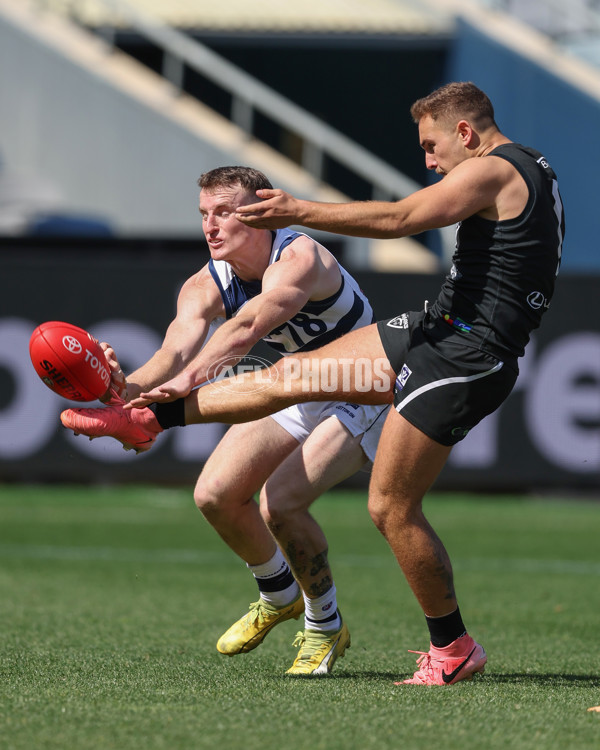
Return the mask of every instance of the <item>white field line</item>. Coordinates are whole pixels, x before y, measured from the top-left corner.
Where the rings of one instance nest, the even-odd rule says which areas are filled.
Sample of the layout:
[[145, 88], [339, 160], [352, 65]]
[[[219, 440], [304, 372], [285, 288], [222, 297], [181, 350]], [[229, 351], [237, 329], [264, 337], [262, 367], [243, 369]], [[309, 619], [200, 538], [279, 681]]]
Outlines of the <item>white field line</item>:
[[[190, 564], [198, 565], [215, 564], [239, 564], [239, 560], [229, 551], [209, 551], [190, 549], [174, 549], [164, 548], [149, 550], [131, 548], [16, 544], [0, 544], [0, 559], [25, 559], [67, 561], [88, 561]], [[600, 562], [551, 559], [508, 558], [456, 558], [453, 562], [454, 569], [469, 572], [505, 572], [514, 573], [583, 575], [600, 576]], [[365, 555], [356, 554], [332, 556], [332, 561], [336, 567], [341, 566], [356, 568], [394, 568], [396, 564], [390, 553]]]

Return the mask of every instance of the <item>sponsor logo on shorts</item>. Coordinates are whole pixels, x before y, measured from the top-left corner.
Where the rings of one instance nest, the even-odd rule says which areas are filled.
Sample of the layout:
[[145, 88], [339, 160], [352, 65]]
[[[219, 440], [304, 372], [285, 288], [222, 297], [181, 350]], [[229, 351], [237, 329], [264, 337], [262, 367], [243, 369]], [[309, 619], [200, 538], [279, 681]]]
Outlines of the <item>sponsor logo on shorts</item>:
[[402, 390], [406, 384], [409, 378], [413, 371], [405, 364], [404, 364], [396, 380], [396, 384], [397, 390]]
[[387, 326], [400, 329], [408, 329], [409, 326], [408, 315], [405, 313], [392, 319], [388, 321]]
[[454, 437], [458, 437], [461, 439], [465, 437], [469, 432], [471, 428], [472, 427], [454, 427], [451, 431], [451, 435]]
[[346, 414], [353, 419], [355, 419], [356, 418], [356, 414], [351, 411], [350, 410], [346, 405], [336, 405], [335, 409], [342, 412]]

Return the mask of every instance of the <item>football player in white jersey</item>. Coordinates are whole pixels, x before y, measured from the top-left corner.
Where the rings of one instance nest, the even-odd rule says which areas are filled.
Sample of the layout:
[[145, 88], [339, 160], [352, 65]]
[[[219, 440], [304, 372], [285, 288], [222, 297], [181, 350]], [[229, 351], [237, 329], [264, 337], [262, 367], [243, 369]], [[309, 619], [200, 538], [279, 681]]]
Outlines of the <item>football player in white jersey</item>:
[[[317, 497], [373, 460], [387, 405], [364, 405], [321, 402], [292, 406], [272, 416], [230, 428], [204, 466], [195, 489], [195, 502], [205, 517], [255, 575], [261, 597], [217, 642], [217, 651], [230, 656], [255, 649], [276, 624], [305, 613], [305, 629], [299, 641], [300, 649], [288, 674], [307, 675], [328, 673], [350, 643], [349, 631], [338, 610], [326, 536], [308, 510]], [[301, 351], [305, 352], [373, 322], [373, 309], [355, 281], [325, 247], [306, 235], [286, 229], [275, 232], [247, 227], [234, 216], [239, 206], [256, 201], [256, 190], [272, 187], [264, 174], [246, 167], [220, 167], [201, 176], [199, 209], [212, 260], [184, 283], [178, 298], [176, 315], [158, 352], [124, 381], [113, 349], [107, 348], [119, 396], [102, 409], [69, 410], [61, 416], [65, 426], [92, 437], [107, 435], [138, 451], [150, 449], [155, 438], [138, 434], [122, 404], [177, 376], [185, 392], [240, 361], [261, 338], [276, 349], [274, 358]], [[155, 431], [185, 423], [176, 405]], [[259, 505], [253, 498], [260, 492]]]

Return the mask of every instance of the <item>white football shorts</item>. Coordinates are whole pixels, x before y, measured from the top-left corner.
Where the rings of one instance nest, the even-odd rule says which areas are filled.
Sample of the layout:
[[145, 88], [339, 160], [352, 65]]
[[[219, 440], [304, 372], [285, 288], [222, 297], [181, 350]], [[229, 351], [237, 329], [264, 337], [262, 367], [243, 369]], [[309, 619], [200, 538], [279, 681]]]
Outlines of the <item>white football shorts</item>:
[[362, 434], [361, 447], [370, 461], [374, 460], [381, 431], [389, 410], [389, 405], [362, 405], [343, 402], [311, 402], [293, 405], [271, 415], [273, 419], [295, 438], [302, 443], [321, 422], [330, 417], [336, 417], [348, 430], [355, 437]]

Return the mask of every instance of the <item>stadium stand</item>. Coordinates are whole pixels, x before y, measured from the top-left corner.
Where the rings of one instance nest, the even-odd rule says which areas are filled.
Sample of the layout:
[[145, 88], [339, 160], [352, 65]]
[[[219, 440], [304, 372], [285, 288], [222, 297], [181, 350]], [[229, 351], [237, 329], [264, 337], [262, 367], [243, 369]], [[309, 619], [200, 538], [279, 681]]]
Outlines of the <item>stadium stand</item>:
[[[170, 0], [166, 3], [161, 0], [127, 0], [131, 9], [146, 13], [175, 28], [191, 30], [203, 29], [216, 31], [273, 32], [333, 33], [386, 34], [431, 34], [447, 27], [448, 20], [435, 15], [427, 5], [403, 0], [370, 0], [367, 11], [363, 0], [305, 0], [301, 3], [287, 3], [276, 0], [259, 0], [249, 3], [244, 0], [230, 0], [226, 3], [215, 3], [204, 0]], [[41, 7], [77, 18], [80, 22], [93, 27], [108, 25], [122, 27], [128, 23], [119, 9], [124, 4], [110, 0], [86, 0], [80, 3], [69, 0], [37, 0]]]
[[[101, 37], [108, 46], [97, 55], [95, 74], [102, 77], [107, 69], [126, 65], [121, 56], [105, 54], [116, 47], [160, 59], [152, 67], [171, 87], [171, 102], [163, 101], [162, 116], [172, 118], [182, 103], [173, 96], [185, 92], [192, 73], [218, 87], [227, 103], [217, 111], [238, 131], [238, 145], [254, 149], [260, 140], [299, 166], [304, 181], [283, 180], [265, 166], [279, 184], [301, 194], [318, 197], [317, 191], [332, 187], [351, 198], [400, 198], [428, 179], [420, 165], [421, 175], [414, 174], [408, 164], [419, 157], [418, 150], [397, 148], [414, 134], [406, 111], [416, 88], [420, 94], [444, 79], [475, 76], [504, 114], [503, 128], [552, 155], [559, 172], [566, 202], [571, 205], [568, 237], [575, 250], [565, 254], [565, 264], [579, 268], [600, 267], [600, 262], [586, 251], [591, 191], [580, 175], [555, 122], [568, 111], [594, 125], [600, 114], [600, 71], [565, 53], [576, 31], [575, 12], [586, 11], [578, 28], [590, 38], [589, 18], [595, 18], [593, 0], [575, 0], [553, 15], [554, 0], [526, 3], [515, 0], [425, 0], [409, 4], [406, 0], [378, 0], [367, 5], [355, 0], [293, 4], [262, 0], [251, 5], [232, 0], [221, 7], [205, 0], [174, 0], [168, 3], [145, 0], [0, 0], [0, 9], [35, 9], [39, 25], [61, 15]], [[333, 74], [327, 66], [311, 68], [304, 77], [297, 70], [293, 82], [282, 80], [284, 65], [260, 65], [259, 53], [293, 56], [293, 47], [309, 39], [301, 51], [306, 60], [329, 43], [338, 58], [342, 44], [368, 43], [383, 50], [394, 61], [363, 73], [354, 86], [356, 67], [344, 77], [348, 57]], [[429, 246], [446, 258], [452, 253], [452, 233], [446, 232]], [[285, 134], [271, 143], [260, 128], [265, 117]], [[328, 94], [332, 107], [316, 119], [306, 109], [309, 98], [326, 111]], [[115, 218], [117, 231], [135, 220], [135, 211]], [[172, 224], [186, 231], [186, 220], [174, 209]], [[351, 133], [349, 138], [343, 122], [327, 125], [343, 112]], [[406, 58], [391, 57], [403, 44], [408, 51]], [[543, 30], [546, 17], [563, 26]], [[425, 75], [422, 70], [426, 58], [437, 58]], [[373, 88], [373, 111], [364, 97]], [[155, 221], [161, 210], [155, 203], [150, 220]], [[226, 151], [239, 162], [240, 149]], [[357, 177], [347, 188], [348, 172]], [[223, 134], [229, 127], [221, 122], [217, 129]], [[428, 54], [417, 57], [424, 44]], [[148, 75], [142, 89], [148, 90]]]
[[[101, 77], [124, 90], [134, 99], [159, 110], [163, 119], [169, 119], [205, 140], [212, 153], [216, 148], [225, 154], [217, 158], [211, 153], [211, 164], [235, 161], [259, 164], [281, 185], [298, 193], [334, 200], [344, 196], [323, 183], [323, 160], [327, 154], [372, 183], [373, 197], [390, 198], [402, 196], [418, 187], [416, 183], [337, 131], [306, 112], [204, 47], [131, 4], [118, 2], [65, 3], [37, 2], [16, 3], [2, 0], [0, 10], [21, 26], [20, 31], [46, 46], [51, 45], [94, 78], [84, 96], [89, 100]], [[165, 51], [163, 71], [170, 79], [170, 86], [155, 78], [112, 49], [103, 42], [86, 40], [71, 22], [75, 19], [89, 28], [93, 21], [95, 30], [107, 37], [106, 23], [113, 29], [123, 23]], [[200, 103], [180, 95], [173, 71], [184, 64], [213, 80], [232, 97], [231, 124], [224, 123]], [[300, 170], [271, 150], [257, 142], [252, 132], [253, 110], [259, 110], [301, 135], [303, 142]], [[113, 203], [107, 209], [121, 212], [114, 223], [123, 231], [136, 220], [136, 211], [127, 209], [128, 199], [136, 190], [117, 185], [115, 180], [98, 198], [106, 201], [105, 195], [112, 193]], [[402, 244], [411, 251], [403, 254], [409, 270], [437, 270], [438, 259], [415, 240], [403, 240]], [[129, 129], [133, 129], [130, 117], [126, 117], [128, 126], [125, 130], [112, 128], [123, 136], [113, 146], [114, 161], [124, 165], [118, 152], [129, 139]], [[191, 230], [189, 214], [187, 220], [175, 208], [170, 221], [182, 231]], [[111, 16], [110, 22], [93, 11], [101, 7], [118, 8], [118, 14]], [[149, 228], [166, 209], [155, 202], [151, 211]], [[149, 131], [147, 127], [137, 127], [136, 141], [143, 140]], [[169, 150], [164, 141], [163, 148], [148, 146], [147, 150], [155, 154]], [[360, 243], [353, 242], [356, 257], [369, 257], [365, 252], [355, 250]], [[86, 123], [85, 129], [97, 127], [96, 123]], [[48, 101], [48, 106], [56, 108], [56, 102]], [[41, 87], [36, 77], [33, 87]], [[140, 213], [140, 200], [135, 208]], [[62, 160], [59, 169], [65, 169]]]
[[516, 18], [552, 39], [560, 48], [600, 68], [600, 3], [596, 0], [570, 0], [566, 3], [561, 0], [540, 0], [534, 3], [529, 0], [479, 0], [485, 7], [504, 12]]

